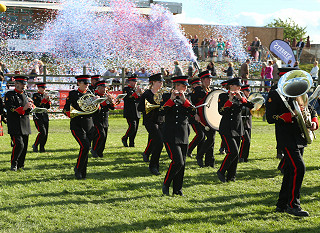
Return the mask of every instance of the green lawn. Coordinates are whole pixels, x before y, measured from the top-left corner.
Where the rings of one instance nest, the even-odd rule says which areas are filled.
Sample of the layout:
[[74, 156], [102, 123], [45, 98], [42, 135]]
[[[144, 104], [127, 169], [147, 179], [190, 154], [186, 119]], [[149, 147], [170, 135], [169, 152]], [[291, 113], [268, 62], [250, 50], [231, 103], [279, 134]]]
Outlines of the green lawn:
[[[147, 135], [144, 126], [140, 126], [135, 148], [123, 148], [120, 139], [126, 129], [126, 121], [122, 118], [110, 118], [110, 128], [104, 158], [95, 159], [90, 157], [88, 167], [88, 175], [86, 180], [75, 180], [73, 170], [78, 152], [78, 145], [69, 132], [69, 120], [55, 120], [50, 122], [50, 132], [46, 153], [31, 153], [31, 146], [36, 136], [35, 128], [32, 121], [33, 133], [30, 137], [29, 150], [25, 165], [27, 170], [15, 172], [9, 170], [11, 149], [8, 135], [1, 137], [0, 146], [0, 204], [0, 232], [320, 232], [320, 160], [320, 138], [305, 150], [305, 161], [307, 169], [302, 189], [301, 206], [311, 213], [311, 217], [299, 218], [283, 213], [274, 212], [282, 177], [276, 169], [278, 163], [275, 148], [274, 126], [258, 120], [254, 121], [251, 152], [248, 163], [239, 164], [236, 182], [220, 183], [215, 175], [216, 169], [198, 167], [194, 158], [187, 158], [184, 188], [185, 197], [162, 196], [161, 188], [163, 179], [170, 161], [164, 149], [161, 158], [161, 176], [150, 175], [146, 164], [142, 162], [141, 153], [146, 145]], [[220, 166], [223, 156], [216, 154], [217, 166]], [[216, 136], [216, 153], [219, 149], [220, 137]]]

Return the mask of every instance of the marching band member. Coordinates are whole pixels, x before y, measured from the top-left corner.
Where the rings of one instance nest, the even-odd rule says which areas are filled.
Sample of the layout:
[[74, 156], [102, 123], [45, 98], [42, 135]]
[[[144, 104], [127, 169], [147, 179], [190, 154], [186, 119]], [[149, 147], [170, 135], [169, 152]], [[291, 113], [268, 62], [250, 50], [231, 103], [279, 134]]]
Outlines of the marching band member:
[[122, 138], [122, 142], [125, 147], [128, 147], [127, 141], [129, 138], [129, 147], [134, 147], [134, 142], [138, 129], [139, 124], [139, 120], [141, 117], [141, 115], [137, 108], [139, 103], [140, 97], [142, 93], [141, 89], [137, 85], [137, 76], [138, 75], [134, 74], [132, 76], [128, 78], [128, 86], [123, 89], [123, 93], [124, 93], [128, 94], [124, 97], [124, 104], [123, 117], [126, 118], [128, 124], [128, 128], [125, 135]]
[[[145, 127], [149, 134], [149, 135], [152, 140], [152, 147], [151, 158], [149, 164], [149, 171], [154, 175], [160, 175], [159, 168], [159, 162], [160, 156], [163, 146], [161, 131], [161, 126], [163, 122], [163, 116], [159, 116], [159, 108], [152, 109], [147, 115], [145, 105], [145, 101], [147, 101], [151, 104], [158, 105], [154, 99], [155, 94], [160, 90], [163, 84], [164, 79], [162, 77], [161, 73], [153, 75], [149, 77], [149, 81], [151, 85], [149, 90], [148, 88], [142, 95], [138, 107], [138, 111], [143, 112], [143, 123]], [[150, 158], [142, 158], [146, 161]]]
[[239, 156], [239, 148], [241, 137], [244, 133], [244, 128], [243, 123], [241, 117], [241, 113], [242, 107], [248, 105], [246, 97], [243, 96], [240, 91], [241, 87], [240, 78], [235, 78], [228, 80], [229, 93], [220, 93], [218, 101], [218, 111], [222, 116], [219, 127], [219, 131], [227, 147], [227, 154], [222, 162], [221, 166], [217, 172], [218, 177], [221, 182], [231, 181], [235, 181], [236, 172]]
[[[252, 117], [252, 115], [250, 111], [254, 106], [254, 104], [248, 101], [248, 105], [242, 107], [242, 119], [244, 127], [244, 134], [241, 139], [241, 142], [239, 156], [239, 162], [247, 162], [248, 160], [249, 153], [251, 140]], [[250, 87], [249, 85], [245, 85], [241, 87], [241, 91], [242, 91], [246, 98], [248, 98], [250, 94]]]
[[146, 147], [143, 153], [142, 154], [144, 163], [145, 162], [149, 162], [149, 157], [152, 151], [152, 143], [153, 145], [152, 141], [153, 141], [149, 133], [148, 138], [148, 142]]
[[[196, 134], [190, 143], [188, 147], [188, 156], [191, 157], [192, 157], [192, 152], [196, 146], [199, 152], [202, 145], [205, 140], [205, 134], [204, 134], [202, 125], [197, 121], [196, 121], [194, 117], [190, 117], [192, 118], [189, 118], [189, 122], [191, 125], [193, 129]], [[198, 87], [201, 87], [201, 83], [200, 78], [195, 78], [189, 81], [189, 82], [193, 90], [193, 91], [190, 95], [192, 101], [194, 98], [195, 89]]]
[[[216, 131], [215, 130], [211, 128], [207, 129], [203, 113], [203, 107], [199, 107], [201, 108], [198, 108], [198, 114], [194, 116], [196, 120], [197, 121], [201, 124], [201, 128], [206, 137], [206, 139], [197, 154], [197, 163], [200, 167], [207, 166], [214, 167], [215, 160], [214, 157], [214, 145], [215, 135]], [[207, 96], [211, 90], [209, 87], [210, 85], [212, 76], [211, 76], [209, 71], [207, 70], [202, 72], [198, 75], [201, 80], [203, 86], [199, 86], [194, 89], [194, 92], [191, 98], [193, 104], [196, 106], [200, 105], [204, 103]], [[203, 165], [203, 159], [205, 153], [205, 165]]]
[[168, 155], [172, 162], [171, 162], [165, 177], [162, 189], [163, 195], [169, 195], [169, 188], [172, 181], [173, 185], [173, 195], [178, 195], [183, 196], [182, 189], [184, 174], [187, 151], [188, 151], [188, 139], [190, 131], [188, 125], [188, 116], [190, 117], [195, 114], [195, 110], [185, 96], [188, 84], [187, 80], [187, 76], [172, 77], [172, 81], [174, 85], [174, 90], [170, 93], [163, 94], [163, 107], [161, 107], [160, 111], [165, 117], [163, 138]]
[[11, 159], [11, 171], [17, 171], [17, 169], [24, 169], [24, 165], [28, 144], [29, 134], [31, 134], [30, 122], [29, 118], [29, 114], [34, 105], [33, 106], [32, 100], [28, 98], [24, 92], [27, 82], [28, 77], [22, 76], [14, 76], [15, 82], [15, 89], [6, 93], [5, 98], [5, 107], [7, 111], [7, 120], [8, 132], [11, 137], [13, 147]]
[[96, 87], [96, 83], [100, 80], [101, 76], [99, 75], [95, 75], [91, 76], [91, 85], [89, 85], [89, 89], [93, 94], [95, 91]]
[[88, 154], [91, 142], [94, 136], [94, 132], [92, 114], [86, 115], [82, 115], [76, 116], [72, 118], [70, 114], [70, 108], [71, 106], [78, 111], [82, 111], [77, 101], [83, 96], [87, 94], [90, 77], [89, 75], [82, 75], [74, 77], [78, 80], [77, 81], [78, 89], [70, 91], [65, 104], [63, 111], [70, 119], [70, 129], [75, 139], [80, 146], [79, 154], [75, 168], [74, 169], [76, 179], [85, 179], [87, 172]]
[[96, 88], [95, 94], [99, 97], [108, 97], [108, 99], [100, 104], [100, 108], [94, 113], [92, 114], [94, 126], [96, 131], [93, 139], [91, 152], [93, 156], [93, 157], [97, 158], [98, 157], [103, 157], [103, 151], [104, 151], [108, 133], [108, 128], [109, 124], [108, 122], [109, 114], [109, 110], [114, 110], [115, 108], [115, 103], [113, 102], [113, 98], [107, 91], [107, 85], [105, 81], [99, 81], [95, 84]]
[[[221, 134], [219, 133], [221, 137], [221, 142], [219, 152], [221, 155], [225, 155], [227, 150], [226, 145], [223, 139]], [[228, 91], [229, 90], [228, 81], [229, 80], [221, 82], [221, 84], [222, 88]]]
[[[35, 125], [38, 131], [39, 132], [33, 145], [32, 144], [33, 152], [38, 152], [38, 147], [40, 144], [40, 152], [45, 152], [45, 145], [47, 141], [48, 135], [49, 121], [49, 117], [47, 112], [43, 112], [45, 113], [34, 113], [33, 115], [33, 119], [35, 123]], [[32, 98], [35, 106], [37, 107], [49, 109], [51, 106], [51, 102], [46, 92], [45, 94], [46, 87], [46, 83], [39, 83], [37, 84], [38, 90], [38, 92], [34, 93]]]
[[[278, 92], [274, 89], [269, 92], [266, 103], [266, 117], [269, 124], [275, 124], [277, 147], [280, 150], [284, 153], [283, 175], [283, 179], [281, 188], [276, 206], [276, 212], [286, 212], [292, 215], [299, 216], [309, 216], [308, 212], [303, 210], [300, 206], [300, 192], [305, 172], [305, 165], [302, 156], [307, 143], [303, 136], [297, 121], [285, 104]], [[309, 106], [312, 121], [310, 130], [317, 130], [319, 126], [316, 111]], [[294, 109], [293, 104], [293, 98], [284, 97], [292, 109]]]

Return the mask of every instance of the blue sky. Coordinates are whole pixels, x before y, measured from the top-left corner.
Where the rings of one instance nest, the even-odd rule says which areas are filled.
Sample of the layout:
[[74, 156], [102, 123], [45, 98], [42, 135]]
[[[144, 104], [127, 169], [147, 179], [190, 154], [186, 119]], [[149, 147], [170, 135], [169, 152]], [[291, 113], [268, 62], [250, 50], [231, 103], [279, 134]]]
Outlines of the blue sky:
[[182, 23], [207, 24], [233, 24], [245, 26], [264, 26], [275, 18], [281, 18], [285, 20], [290, 17], [300, 26], [307, 26], [307, 34], [310, 36], [312, 43], [320, 43], [320, 0], [266, 0], [262, 1], [258, 0], [167, 0], [170, 2], [179, 2], [183, 4], [183, 14], [175, 16], [177, 22]]

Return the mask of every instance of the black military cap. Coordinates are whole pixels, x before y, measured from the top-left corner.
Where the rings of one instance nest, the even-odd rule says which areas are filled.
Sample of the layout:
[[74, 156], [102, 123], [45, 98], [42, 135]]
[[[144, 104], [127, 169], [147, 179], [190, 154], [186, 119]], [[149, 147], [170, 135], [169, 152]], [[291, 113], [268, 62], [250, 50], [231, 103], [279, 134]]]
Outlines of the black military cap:
[[188, 76], [179, 76], [175, 77], [172, 77], [171, 79], [173, 83], [179, 83], [183, 84], [187, 86], [189, 86], [188, 80]]
[[228, 85], [233, 85], [242, 86], [241, 81], [240, 83], [240, 78], [231, 78], [233, 79], [229, 79], [227, 82]]
[[132, 74], [131, 77], [128, 77], [128, 81], [133, 81], [137, 82], [137, 74]]
[[94, 80], [98, 80], [102, 77], [99, 75], [92, 75], [91, 78], [91, 80], [96, 79]]
[[201, 82], [200, 78], [196, 78], [189, 80], [189, 82], [190, 85], [197, 84], [201, 84]]
[[149, 82], [152, 81], [164, 81], [163, 77], [162, 79], [162, 74], [160, 73], [156, 73], [158, 74], [151, 75], [149, 78]]
[[104, 81], [99, 81], [96, 83], [96, 87], [100, 86], [103, 87], [107, 87], [107, 83]]
[[198, 74], [198, 76], [200, 79], [207, 78], [212, 78], [214, 77], [210, 75], [210, 71], [209, 70], [205, 70], [207, 71], [204, 71]]
[[47, 88], [46, 83], [42, 82], [42, 83], [35, 84], [37, 85], [37, 87]]
[[250, 86], [251, 85], [244, 85], [241, 87], [241, 91], [244, 91], [245, 90], [249, 92], [251, 91]]
[[76, 78], [78, 82], [84, 82], [85, 84], [89, 84], [90, 82], [90, 80], [91, 76], [89, 75], [81, 75], [74, 77]]
[[16, 82], [19, 82], [23, 84], [27, 84], [28, 78], [27, 76], [15, 76], [14, 79]]

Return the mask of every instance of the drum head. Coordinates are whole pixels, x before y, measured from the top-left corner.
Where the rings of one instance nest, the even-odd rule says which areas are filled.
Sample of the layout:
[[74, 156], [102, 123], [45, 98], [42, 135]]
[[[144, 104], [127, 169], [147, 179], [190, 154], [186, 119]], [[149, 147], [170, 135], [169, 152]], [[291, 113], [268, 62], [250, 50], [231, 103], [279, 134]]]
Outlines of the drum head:
[[219, 114], [218, 109], [218, 100], [219, 96], [221, 93], [225, 93], [225, 91], [221, 90], [216, 90], [207, 95], [205, 102], [205, 103], [209, 103], [205, 106], [204, 107], [204, 117], [207, 123], [212, 129], [219, 130], [219, 127], [222, 116]]

